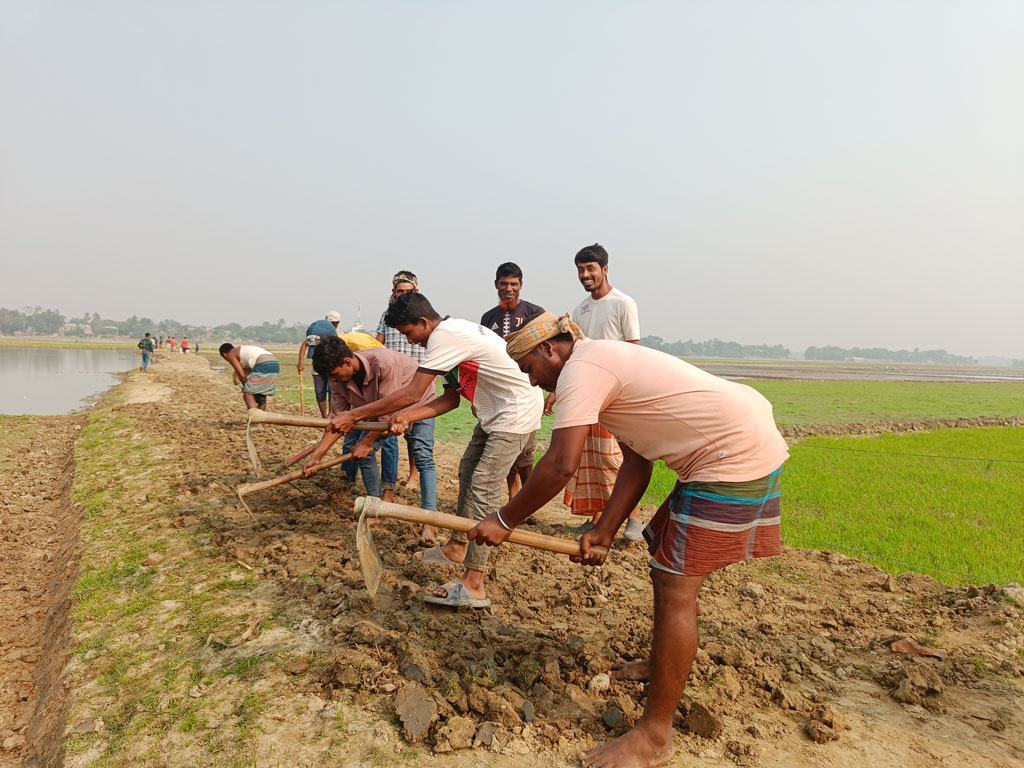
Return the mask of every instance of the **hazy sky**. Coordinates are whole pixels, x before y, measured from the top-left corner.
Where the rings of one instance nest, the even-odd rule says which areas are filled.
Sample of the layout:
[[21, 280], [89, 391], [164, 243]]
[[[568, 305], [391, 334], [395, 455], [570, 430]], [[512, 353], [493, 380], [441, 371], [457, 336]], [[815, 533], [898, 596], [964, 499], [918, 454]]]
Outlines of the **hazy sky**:
[[412, 268], [438, 311], [475, 319], [496, 303], [492, 271], [510, 259], [526, 271], [525, 299], [565, 312], [583, 297], [571, 258], [580, 247], [598, 240], [611, 252], [610, 282], [638, 299], [644, 335], [786, 344], [799, 353], [807, 344], [939, 348], [962, 354], [1024, 356], [1024, 4], [1018, 0], [690, 2], [346, 2], [0, 0], [0, 306], [39, 305], [118, 318], [135, 314], [197, 323], [309, 321], [337, 308], [350, 326], [361, 302], [363, 323], [376, 324], [396, 269]]

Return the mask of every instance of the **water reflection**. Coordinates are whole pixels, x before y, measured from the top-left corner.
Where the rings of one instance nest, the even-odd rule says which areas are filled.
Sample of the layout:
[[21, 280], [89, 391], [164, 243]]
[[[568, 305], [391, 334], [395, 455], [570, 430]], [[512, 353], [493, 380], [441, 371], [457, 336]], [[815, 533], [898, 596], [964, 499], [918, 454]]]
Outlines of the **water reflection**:
[[99, 394], [110, 388], [116, 381], [114, 374], [140, 365], [140, 356], [128, 350], [69, 349], [37, 348], [0, 348], [0, 414], [15, 415], [19, 414], [52, 415], [68, 413], [85, 406], [84, 400]]

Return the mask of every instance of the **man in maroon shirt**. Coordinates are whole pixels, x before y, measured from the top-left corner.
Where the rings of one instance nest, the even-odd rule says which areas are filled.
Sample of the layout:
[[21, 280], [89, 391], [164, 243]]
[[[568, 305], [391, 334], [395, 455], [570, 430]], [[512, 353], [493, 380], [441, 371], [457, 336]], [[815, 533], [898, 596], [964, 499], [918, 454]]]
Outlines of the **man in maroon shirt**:
[[[340, 337], [324, 337], [316, 347], [313, 358], [314, 370], [331, 381], [331, 416], [383, 399], [401, 389], [412, 381], [418, 369], [418, 363], [406, 354], [384, 348], [372, 348], [353, 352]], [[436, 470], [432, 459], [433, 445], [432, 425], [423, 425], [424, 436], [420, 440], [415, 423], [408, 433], [413, 456], [421, 475], [420, 488], [422, 509], [436, 510]], [[387, 437], [382, 433], [367, 432], [350, 448], [353, 457], [358, 463], [369, 496], [382, 496], [379, 467], [373, 454]], [[342, 434], [328, 429], [303, 468], [306, 477], [316, 474], [314, 468]], [[436, 398], [434, 386], [428, 386], [422, 397], [412, 407], [418, 407]]]

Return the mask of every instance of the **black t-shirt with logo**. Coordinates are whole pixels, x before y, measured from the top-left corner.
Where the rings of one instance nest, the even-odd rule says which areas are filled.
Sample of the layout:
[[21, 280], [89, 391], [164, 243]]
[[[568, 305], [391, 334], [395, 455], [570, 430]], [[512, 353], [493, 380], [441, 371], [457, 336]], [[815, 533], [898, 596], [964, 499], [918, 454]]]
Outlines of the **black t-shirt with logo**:
[[522, 329], [528, 320], [544, 312], [544, 308], [521, 299], [515, 309], [508, 311], [499, 306], [494, 307], [482, 316], [480, 324], [503, 337]]

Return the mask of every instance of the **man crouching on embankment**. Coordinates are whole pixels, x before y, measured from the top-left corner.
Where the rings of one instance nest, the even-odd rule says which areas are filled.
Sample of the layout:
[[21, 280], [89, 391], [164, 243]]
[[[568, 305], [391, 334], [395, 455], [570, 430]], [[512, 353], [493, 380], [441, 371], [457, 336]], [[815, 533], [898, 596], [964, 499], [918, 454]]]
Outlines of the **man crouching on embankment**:
[[707, 574], [741, 560], [780, 554], [780, 473], [789, 451], [775, 424], [770, 403], [752, 388], [716, 377], [665, 353], [621, 342], [585, 339], [571, 319], [544, 313], [508, 339], [507, 351], [534, 384], [556, 394], [558, 405], [550, 447], [518, 495], [507, 506], [485, 518], [467, 534], [472, 541], [499, 546], [517, 526], [557, 494], [576, 470], [591, 424], [599, 423], [617, 437], [625, 457], [607, 505], [595, 529], [580, 537], [581, 556], [571, 558], [586, 565], [602, 565], [605, 556], [590, 551], [595, 546], [610, 547], [617, 531], [647, 489], [655, 460], [662, 459], [680, 478], [644, 532], [650, 548], [654, 595], [654, 620], [651, 659], [633, 665], [628, 677], [650, 680], [644, 713], [631, 732], [580, 755], [582, 765], [595, 768], [640, 768], [667, 762], [673, 751], [672, 720], [697, 650], [697, 596]]

